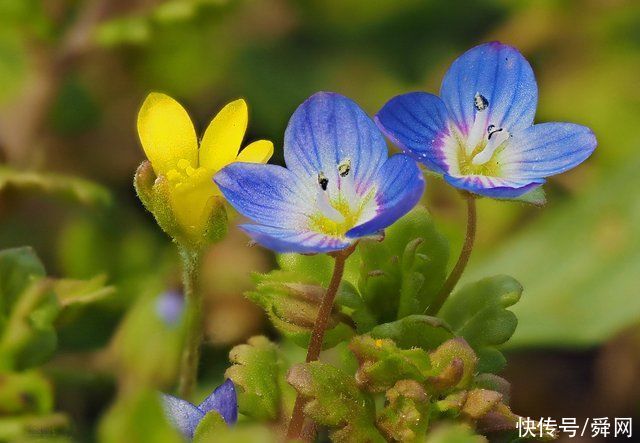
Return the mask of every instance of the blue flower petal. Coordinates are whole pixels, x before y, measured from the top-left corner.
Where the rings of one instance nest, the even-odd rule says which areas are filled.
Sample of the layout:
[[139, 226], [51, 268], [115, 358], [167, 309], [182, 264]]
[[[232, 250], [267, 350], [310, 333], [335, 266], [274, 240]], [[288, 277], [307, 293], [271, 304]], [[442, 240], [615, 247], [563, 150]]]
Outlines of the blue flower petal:
[[306, 219], [305, 213], [310, 211], [309, 207], [315, 200], [315, 195], [308, 189], [299, 185], [299, 179], [290, 171], [280, 166], [248, 163], [232, 163], [221, 170], [214, 179], [227, 200], [231, 204], [242, 214], [260, 224], [293, 228]]
[[593, 132], [587, 127], [570, 123], [545, 123], [532, 126], [514, 135], [501, 159], [502, 171], [506, 175], [523, 179], [540, 178], [561, 173], [574, 167], [586, 160], [593, 152], [597, 144], [596, 138]]
[[448, 169], [442, 150], [445, 136], [449, 133], [448, 124], [449, 116], [444, 102], [437, 96], [422, 92], [413, 92], [394, 97], [382, 107], [374, 119], [382, 131], [393, 143], [437, 173], [443, 173]]
[[224, 383], [217, 387], [198, 407], [205, 414], [212, 410], [218, 411], [228, 425], [236, 424], [238, 416], [238, 410], [237, 395], [234, 384], [229, 378]]
[[188, 401], [166, 394], [162, 394], [162, 402], [165, 414], [168, 419], [173, 425], [177, 429], [187, 438], [192, 438], [196, 428], [201, 419], [204, 417], [204, 412]]
[[542, 185], [546, 181], [543, 179], [530, 179], [526, 180], [520, 179], [502, 178], [474, 175], [455, 177], [444, 175], [445, 180], [454, 187], [468, 191], [472, 193], [488, 197], [501, 198], [513, 198], [518, 197]]
[[290, 252], [299, 253], [321, 253], [335, 251], [343, 249], [349, 246], [351, 242], [337, 238], [326, 236], [322, 234], [308, 230], [298, 230], [268, 226], [248, 224], [238, 226], [244, 231], [255, 241], [265, 247], [279, 253], [286, 253]]
[[320, 171], [334, 184], [337, 180], [338, 174], [337, 165], [346, 160], [350, 159], [356, 187], [366, 186], [373, 178], [377, 171], [387, 158], [388, 152], [384, 138], [370, 117], [351, 99], [335, 93], [319, 92], [312, 96], [299, 106], [290, 119], [285, 135], [284, 154], [287, 167], [303, 180], [310, 180], [315, 184], [316, 177]]
[[423, 193], [425, 185], [423, 175], [419, 168], [413, 159], [403, 154], [397, 154], [392, 156], [385, 162], [380, 171], [378, 180], [376, 198], [378, 205], [377, 215], [372, 219], [351, 229], [346, 233], [346, 237], [355, 238], [373, 234], [389, 226], [412, 209], [419, 201]]
[[461, 130], [466, 133], [470, 128], [475, 116], [474, 97], [478, 92], [488, 100], [489, 123], [512, 132], [528, 127], [533, 123], [537, 102], [537, 86], [534, 74], [530, 65], [517, 49], [497, 42], [492, 42], [472, 48], [454, 61], [443, 80], [440, 94], [448, 109], [451, 116]]

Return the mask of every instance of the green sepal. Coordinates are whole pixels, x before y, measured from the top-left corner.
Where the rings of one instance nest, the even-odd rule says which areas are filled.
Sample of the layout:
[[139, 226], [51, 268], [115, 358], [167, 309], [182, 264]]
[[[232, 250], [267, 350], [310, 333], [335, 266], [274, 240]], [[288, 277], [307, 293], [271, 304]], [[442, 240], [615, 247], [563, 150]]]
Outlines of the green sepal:
[[546, 194], [542, 186], [540, 186], [518, 197], [503, 199], [498, 199], [528, 204], [533, 206], [540, 207], [544, 206], [547, 202], [546, 198]]
[[431, 374], [431, 367], [429, 355], [421, 348], [401, 349], [390, 339], [375, 339], [369, 336], [364, 336], [356, 336], [351, 342], [349, 347], [358, 360], [359, 366], [355, 376], [359, 387], [370, 392], [383, 392], [393, 387], [397, 381], [407, 379], [421, 382], [426, 380]]
[[380, 323], [393, 321], [414, 314], [422, 314], [444, 282], [449, 252], [448, 244], [445, 238], [437, 231], [429, 213], [424, 207], [417, 207], [384, 231], [385, 235], [383, 241], [363, 240], [359, 247], [362, 262], [358, 288], [370, 310]]
[[517, 324], [517, 319], [514, 313], [506, 309], [519, 301], [523, 288], [515, 279], [507, 276], [496, 276], [483, 279], [465, 286], [451, 295], [444, 305], [439, 314], [452, 328], [457, 335], [464, 337], [469, 344], [478, 352], [481, 359], [480, 367], [483, 372], [496, 372], [504, 368], [505, 359], [494, 347], [504, 343], [514, 334]]
[[372, 397], [359, 389], [353, 377], [336, 367], [316, 361], [311, 363], [303, 363], [295, 365], [290, 369], [286, 379], [307, 401], [304, 410], [305, 415], [321, 425], [329, 427], [332, 441], [337, 442], [386, 442], [375, 426], [376, 412]]
[[212, 196], [203, 210], [208, 214], [208, 220], [202, 231], [195, 231], [184, 228], [176, 219], [171, 204], [171, 189], [167, 178], [161, 175], [156, 177], [150, 162], [146, 160], [140, 164], [134, 176], [134, 187], [139, 198], [147, 210], [152, 213], [157, 223], [163, 231], [173, 239], [182, 249], [197, 253], [203, 250], [212, 243], [218, 242], [225, 237], [228, 227], [228, 220], [224, 200], [220, 197]]
[[447, 392], [453, 389], [463, 389], [467, 387], [471, 384], [477, 365], [477, 357], [474, 351], [463, 338], [458, 337], [447, 341], [441, 345], [434, 351], [429, 354], [433, 369], [434, 374], [429, 381], [431, 387], [437, 392]]
[[378, 429], [383, 432], [389, 441], [400, 441], [405, 442], [416, 441], [425, 434], [429, 423], [430, 408], [429, 397], [423, 386], [414, 380], [400, 380], [385, 393], [386, 403], [377, 420]]
[[236, 346], [229, 352], [229, 359], [234, 365], [227, 369], [225, 376], [231, 379], [236, 386], [238, 393], [238, 399], [239, 411], [243, 414], [256, 420], [275, 421], [282, 417], [285, 407], [285, 400], [291, 397], [292, 391], [285, 381], [285, 372], [283, 359], [276, 345], [263, 336], [257, 336], [249, 339], [247, 343]]
[[[296, 276], [288, 271], [277, 271], [255, 276], [256, 284], [255, 290], [246, 292], [246, 296], [264, 309], [273, 325], [285, 336], [301, 347], [307, 348], [310, 338], [311, 332], [317, 317], [318, 310], [326, 289], [315, 283], [314, 279], [304, 278], [296, 280]], [[328, 327], [323, 340], [323, 349], [329, 349], [344, 341], [348, 340], [355, 334], [351, 319], [338, 311], [335, 305], [332, 314], [329, 318]]]
[[216, 437], [219, 433], [227, 428], [227, 425], [222, 416], [216, 410], [211, 410], [205, 414], [196, 427], [192, 441], [194, 443], [207, 443], [214, 442]]

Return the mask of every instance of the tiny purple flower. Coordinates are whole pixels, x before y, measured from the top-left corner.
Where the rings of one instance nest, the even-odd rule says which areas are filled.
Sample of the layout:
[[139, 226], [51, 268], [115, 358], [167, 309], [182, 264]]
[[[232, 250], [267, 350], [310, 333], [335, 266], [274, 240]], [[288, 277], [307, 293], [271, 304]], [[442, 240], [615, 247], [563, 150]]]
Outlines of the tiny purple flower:
[[156, 301], [156, 312], [161, 319], [169, 326], [175, 325], [181, 317], [184, 307], [184, 297], [179, 293], [175, 291], [167, 291], [159, 296]]
[[443, 175], [445, 180], [455, 187], [477, 194], [497, 198], [514, 198], [542, 185], [547, 177], [561, 173], [576, 166], [589, 157], [596, 147], [596, 139], [590, 128], [570, 123], [551, 123], [533, 124], [537, 104], [538, 90], [534, 74], [529, 62], [514, 48], [495, 41], [472, 48], [454, 61], [443, 80], [439, 97], [423, 92], [414, 92], [394, 97], [375, 115], [378, 125], [391, 141], [435, 172]]
[[402, 153], [389, 157], [384, 137], [369, 116], [353, 101], [336, 93], [318, 92], [300, 105], [290, 119], [285, 135], [284, 155], [287, 168], [275, 165], [232, 163], [215, 176], [215, 181], [229, 203], [241, 213], [256, 223], [241, 226], [255, 241], [277, 252], [315, 253], [335, 251], [346, 248], [362, 237], [377, 234], [405, 214], [419, 201], [424, 189], [424, 179], [414, 160]]
[[197, 406], [185, 400], [166, 394], [162, 394], [162, 398], [164, 411], [168, 419], [173, 425], [177, 429], [186, 437], [191, 439], [199, 423], [209, 411], [216, 410], [229, 426], [237, 423], [238, 413], [237, 396], [234, 384], [229, 378], [225, 382], [218, 387], [201, 403]]

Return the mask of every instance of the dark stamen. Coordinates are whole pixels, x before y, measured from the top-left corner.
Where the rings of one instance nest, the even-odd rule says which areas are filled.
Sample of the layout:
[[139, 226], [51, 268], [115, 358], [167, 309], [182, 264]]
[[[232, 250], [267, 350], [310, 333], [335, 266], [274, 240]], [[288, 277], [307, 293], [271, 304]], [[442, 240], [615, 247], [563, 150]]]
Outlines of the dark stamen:
[[[491, 126], [487, 129], [489, 130], [488, 140], [490, 140], [492, 136], [496, 133], [503, 131], [503, 128], [494, 129], [492, 129], [496, 127], [493, 125], [489, 125]], [[493, 126], [493, 128], [490, 127]], [[491, 130], [488, 129], [491, 128]]]
[[345, 177], [349, 174], [351, 167], [351, 161], [350, 159], [346, 159], [338, 165], [338, 171], [341, 177]]
[[486, 109], [488, 107], [489, 103], [487, 99], [482, 95], [478, 93], [474, 96], [474, 105], [476, 110], [478, 111], [482, 111]]
[[323, 191], [326, 191], [328, 186], [329, 181], [327, 177], [325, 176], [323, 172], [319, 172], [318, 175], [318, 182], [321, 187]]

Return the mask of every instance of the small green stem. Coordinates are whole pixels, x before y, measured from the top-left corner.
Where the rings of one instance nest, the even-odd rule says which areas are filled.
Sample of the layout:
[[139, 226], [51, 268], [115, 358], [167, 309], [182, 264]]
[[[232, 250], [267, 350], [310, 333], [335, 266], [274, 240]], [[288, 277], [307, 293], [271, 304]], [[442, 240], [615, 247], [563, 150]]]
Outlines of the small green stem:
[[179, 397], [189, 400], [196, 383], [200, 353], [203, 336], [204, 321], [203, 316], [203, 304], [199, 278], [201, 261], [201, 254], [181, 249], [180, 254], [183, 265], [183, 287], [186, 304], [186, 331], [185, 344], [182, 355], [179, 375], [178, 390]]
[[440, 310], [460, 279], [467, 265], [472, 252], [476, 233], [477, 221], [476, 202], [476, 198], [473, 194], [463, 193], [467, 203], [467, 226], [466, 237], [460, 255], [456, 264], [433, 302], [426, 311], [427, 315], [435, 316]]
[[[354, 252], [356, 244], [347, 249], [334, 253], [333, 256], [335, 260], [333, 273], [327, 290], [321, 302], [311, 335], [305, 362], [309, 363], [318, 360], [322, 347], [323, 341], [329, 318], [333, 309], [333, 304], [343, 276], [347, 258]], [[299, 440], [303, 429], [304, 419], [304, 407], [306, 400], [299, 393], [296, 398], [292, 415], [287, 434], [288, 440]], [[304, 440], [309, 440], [312, 438], [306, 435]]]

